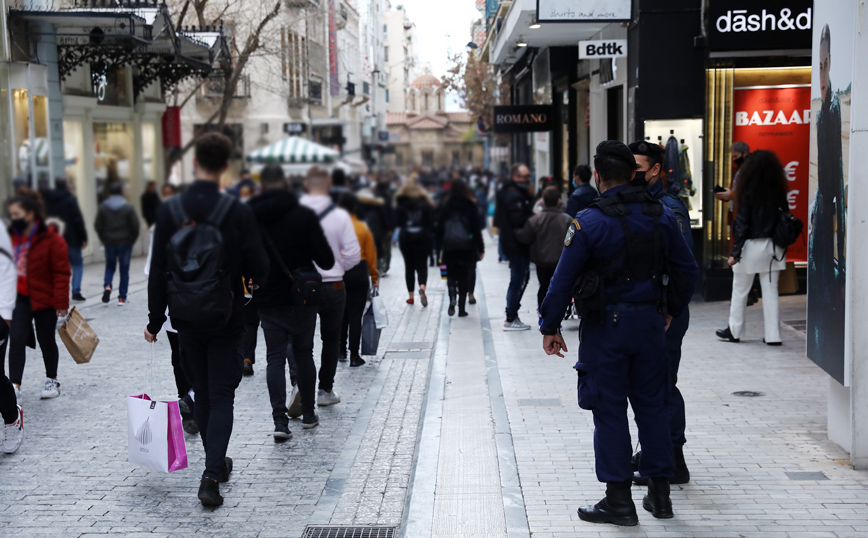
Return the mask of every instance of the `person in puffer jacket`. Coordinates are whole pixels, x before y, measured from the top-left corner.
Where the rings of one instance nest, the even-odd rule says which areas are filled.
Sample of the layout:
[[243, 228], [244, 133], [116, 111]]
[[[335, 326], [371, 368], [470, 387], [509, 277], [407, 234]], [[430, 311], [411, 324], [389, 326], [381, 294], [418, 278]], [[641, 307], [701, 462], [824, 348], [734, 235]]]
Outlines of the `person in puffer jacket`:
[[55, 339], [55, 330], [57, 319], [68, 315], [71, 274], [67, 246], [62, 236], [63, 222], [45, 219], [42, 201], [37, 194], [31, 191], [19, 191], [19, 194], [9, 200], [6, 207], [11, 224], [10, 231], [13, 250], [13, 258], [18, 272], [17, 297], [10, 328], [10, 350], [9, 357], [10, 375], [19, 403], [25, 360], [25, 347], [34, 348], [37, 340], [43, 354], [46, 376], [41, 395], [42, 399], [56, 398], [60, 393], [60, 384], [57, 379], [59, 351]]
[[123, 196], [123, 184], [119, 182], [112, 182], [109, 187], [110, 197], [100, 205], [94, 227], [105, 249], [106, 264], [102, 302], [109, 303], [116, 266], [120, 264], [120, 282], [118, 303], [121, 307], [126, 304], [127, 294], [129, 283], [129, 271], [133, 246], [138, 238], [140, 230], [140, 220], [134, 208]]

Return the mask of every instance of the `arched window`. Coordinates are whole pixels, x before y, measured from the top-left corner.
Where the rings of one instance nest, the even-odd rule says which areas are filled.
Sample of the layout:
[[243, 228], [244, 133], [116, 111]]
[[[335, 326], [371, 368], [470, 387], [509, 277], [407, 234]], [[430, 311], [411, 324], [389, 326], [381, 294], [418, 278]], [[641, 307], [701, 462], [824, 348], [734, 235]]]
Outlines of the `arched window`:
[[429, 112], [429, 95], [430, 94], [426, 93], [424, 95], [424, 109], [426, 113]]
[[437, 94], [437, 111], [442, 111], [443, 107], [442, 106], [442, 94], [443, 93], [439, 92]]

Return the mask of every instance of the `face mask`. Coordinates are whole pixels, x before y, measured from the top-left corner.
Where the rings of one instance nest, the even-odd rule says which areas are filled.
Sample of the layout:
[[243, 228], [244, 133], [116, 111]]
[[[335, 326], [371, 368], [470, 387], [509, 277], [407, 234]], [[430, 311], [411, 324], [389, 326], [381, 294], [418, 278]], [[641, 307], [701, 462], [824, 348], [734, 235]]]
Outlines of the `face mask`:
[[737, 167], [741, 167], [745, 160], [745, 157], [739, 157], [733, 161], [736, 165]]
[[636, 171], [633, 179], [631, 183], [638, 186], [643, 186], [647, 184], [646, 173], [645, 171]]
[[10, 223], [12, 228], [19, 233], [23, 233], [28, 227], [28, 222], [23, 218], [19, 218], [17, 219], [11, 219]]

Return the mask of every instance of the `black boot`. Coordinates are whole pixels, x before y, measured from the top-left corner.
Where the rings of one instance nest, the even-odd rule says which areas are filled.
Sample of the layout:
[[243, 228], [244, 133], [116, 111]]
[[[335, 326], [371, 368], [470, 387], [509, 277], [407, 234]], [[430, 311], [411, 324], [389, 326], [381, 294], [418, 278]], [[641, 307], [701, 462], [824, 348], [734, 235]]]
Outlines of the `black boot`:
[[690, 480], [690, 474], [685, 461], [683, 453], [683, 446], [676, 446], [674, 449], [675, 471], [673, 476], [670, 480], [670, 484], [680, 485], [688, 483]]
[[670, 497], [670, 486], [668, 478], [651, 478], [649, 482], [648, 492], [643, 501], [643, 506], [646, 511], [651, 512], [654, 517], [663, 519], [672, 518], [673, 514], [672, 505]]
[[462, 294], [459, 298], [458, 307], [459, 305], [459, 317], [464, 317], [468, 316], [468, 314], [466, 310], [466, 306], [467, 296]]
[[198, 493], [198, 498], [203, 506], [219, 506], [223, 504], [223, 498], [219, 492], [219, 485], [217, 481], [209, 478], [203, 477], [200, 483], [200, 487]]
[[638, 524], [638, 516], [631, 496], [630, 481], [624, 482], [611, 482], [607, 483], [606, 497], [594, 506], [579, 507], [578, 514], [581, 520], [596, 523], [609, 523], [621, 526], [634, 526]]

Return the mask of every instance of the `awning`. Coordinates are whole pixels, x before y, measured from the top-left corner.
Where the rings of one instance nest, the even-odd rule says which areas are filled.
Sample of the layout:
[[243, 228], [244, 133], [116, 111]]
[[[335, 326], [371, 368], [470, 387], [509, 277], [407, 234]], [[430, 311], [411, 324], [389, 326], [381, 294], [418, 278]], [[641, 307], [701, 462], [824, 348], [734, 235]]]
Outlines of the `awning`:
[[339, 152], [305, 139], [293, 136], [255, 151], [247, 155], [246, 160], [252, 163], [273, 163], [330, 164], [339, 159]]

